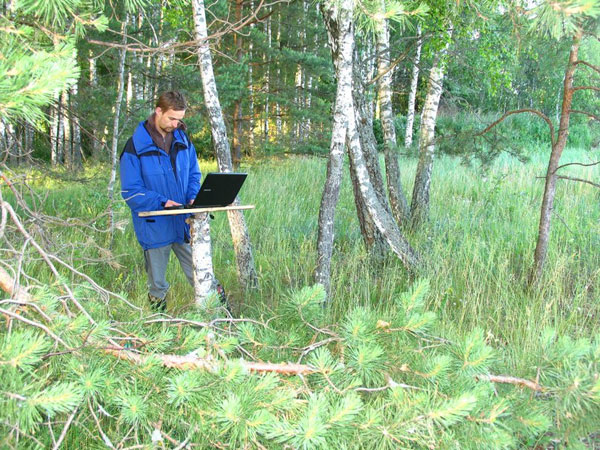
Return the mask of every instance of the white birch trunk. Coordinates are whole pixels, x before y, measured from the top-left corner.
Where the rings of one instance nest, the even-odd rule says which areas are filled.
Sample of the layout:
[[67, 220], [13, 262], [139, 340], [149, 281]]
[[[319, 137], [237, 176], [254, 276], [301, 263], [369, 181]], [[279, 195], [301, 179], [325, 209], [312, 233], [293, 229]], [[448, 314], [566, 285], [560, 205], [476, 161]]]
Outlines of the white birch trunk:
[[[78, 114], [74, 114], [76, 115], [72, 115], [73, 142], [72, 151], [72, 162], [74, 167], [81, 167], [82, 163], [81, 131], [81, 127]], [[74, 83], [71, 89], [70, 96], [73, 101], [77, 101], [78, 97], [78, 82]], [[75, 108], [75, 106], [73, 103], [71, 108], [78, 112], [78, 108]]]
[[343, 160], [348, 124], [347, 110], [352, 109], [352, 57], [354, 45], [354, 29], [352, 20], [353, 8], [353, 0], [343, 0], [339, 2], [332, 0], [327, 0], [320, 5], [322, 14], [327, 27], [333, 62], [335, 67], [337, 80], [337, 87], [333, 118], [332, 134], [327, 169], [327, 174], [319, 211], [318, 230], [316, 282], [322, 284], [328, 293], [330, 289], [330, 276], [334, 237], [334, 224], [335, 210], [339, 197], [343, 165]]
[[429, 75], [428, 90], [423, 109], [421, 119], [419, 142], [419, 160], [415, 177], [411, 206], [411, 222], [413, 226], [418, 226], [428, 218], [430, 189], [435, 147], [434, 140], [438, 108], [443, 89], [443, 80], [445, 73], [445, 61], [449, 45], [449, 40], [445, 47], [439, 51], [435, 58]]
[[198, 213], [188, 220], [190, 225], [193, 271], [195, 299], [196, 304], [201, 307], [205, 307], [207, 298], [216, 288], [216, 282], [213, 269], [212, 260], [212, 251], [211, 246], [209, 216], [207, 213]]
[[[93, 52], [90, 48], [88, 55], [89, 69], [89, 81], [91, 89], [95, 91], [98, 85], [98, 79], [96, 63], [96, 59], [93, 54]], [[95, 158], [99, 158], [100, 154], [101, 144], [101, 134], [100, 130], [96, 127], [91, 130], [92, 136], [92, 154]]]
[[411, 147], [413, 138], [413, 128], [415, 112], [415, 105], [418, 82], [420, 58], [422, 46], [422, 34], [420, 25], [417, 25], [417, 44], [415, 56], [413, 62], [411, 77], [411, 81], [408, 102], [405, 136], [405, 147], [407, 148]]
[[[267, 64], [267, 66], [265, 77], [265, 101], [263, 131], [263, 137], [265, 142], [268, 143], [269, 141], [269, 113], [269, 103], [270, 81], [270, 64]], [[271, 48], [271, 18], [269, 17], [265, 23], [266, 30], [267, 36], [267, 48]], [[267, 56], [265, 53], [264, 60], [266, 64], [267, 62]]]
[[[397, 223], [402, 224], [406, 221], [409, 213], [407, 200], [402, 187], [400, 168], [398, 163], [396, 133], [394, 124], [392, 106], [392, 72], [390, 68], [389, 29], [387, 19], [383, 18], [377, 24], [376, 34], [377, 42], [378, 84], [380, 114], [384, 137], [384, 152], [386, 168], [386, 178], [392, 212]], [[381, 6], [385, 12], [385, 1], [381, 0]]]
[[56, 153], [55, 160], [52, 162], [56, 165], [64, 163], [64, 123], [63, 119], [64, 113], [64, 97], [61, 92], [58, 97], [57, 112], [57, 119], [56, 140]]
[[[193, 0], [192, 4], [194, 13], [195, 37], [198, 43], [198, 56], [202, 81], [205, 103], [209, 118], [219, 168], [220, 172], [232, 172], [232, 165], [230, 148], [214, 75], [211, 56], [207, 38], [208, 34], [203, 0]], [[257, 275], [255, 269], [250, 240], [245, 221], [242, 211], [228, 211], [228, 218], [236, 257], [238, 277], [243, 287], [256, 287], [258, 283]], [[233, 204], [240, 204], [239, 197]], [[196, 298], [197, 303], [202, 299]]]
[[[116, 181], [117, 161], [117, 151], [119, 135], [119, 122], [121, 106], [123, 99], [125, 87], [125, 65], [126, 51], [124, 47], [119, 50], [119, 75], [117, 85], [117, 97], [115, 102], [111, 150], [111, 170], [108, 188], [108, 196], [111, 203], [109, 211], [110, 223], [110, 228], [111, 242], [114, 231], [114, 211], [112, 203], [114, 196], [114, 189]], [[127, 15], [122, 25], [123, 41], [124, 45], [127, 41], [126, 29], [128, 18]]]
[[371, 182], [368, 169], [360, 147], [360, 139], [355, 120], [355, 110], [352, 108], [347, 111], [348, 119], [348, 137], [350, 144], [350, 155], [363, 197], [369, 214], [376, 227], [384, 238], [391, 249], [398, 257], [408, 270], [413, 270], [418, 262], [418, 257], [400, 231], [390, 212], [384, 206], [380, 201], [374, 188]]

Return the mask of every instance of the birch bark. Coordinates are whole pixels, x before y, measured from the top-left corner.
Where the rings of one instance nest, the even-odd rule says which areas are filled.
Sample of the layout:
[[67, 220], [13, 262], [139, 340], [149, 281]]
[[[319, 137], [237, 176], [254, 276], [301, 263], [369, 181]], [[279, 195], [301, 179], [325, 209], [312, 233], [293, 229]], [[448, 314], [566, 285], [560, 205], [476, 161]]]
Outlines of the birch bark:
[[[197, 50], [202, 81], [205, 104], [208, 114], [220, 172], [232, 172], [231, 153], [221, 107], [219, 101], [217, 89], [207, 37], [207, 26], [203, 0], [192, 0], [195, 29], [195, 37], [198, 43]], [[259, 284], [255, 268], [250, 239], [242, 211], [228, 211], [227, 213], [236, 257], [238, 278], [243, 287], [253, 288]], [[233, 204], [240, 204], [239, 197]], [[196, 302], [201, 300], [197, 297]]]
[[215, 291], [216, 287], [216, 281], [213, 274], [212, 255], [210, 232], [209, 215], [206, 213], [199, 213], [189, 220], [190, 225], [192, 256], [194, 285], [195, 299], [196, 304], [201, 307], [206, 306], [206, 301], [211, 292]]
[[[123, 99], [125, 87], [125, 66], [126, 50], [124, 47], [119, 50], [119, 74], [117, 92], [117, 97], [115, 104], [113, 123], [113, 128], [111, 148], [111, 169], [110, 178], [108, 186], [108, 195], [111, 205], [109, 210], [110, 226], [111, 244], [114, 231], [114, 210], [112, 204], [114, 196], [114, 189], [116, 181], [117, 161], [117, 150], [119, 134], [119, 121], [121, 108], [121, 104]], [[122, 24], [123, 44], [127, 43], [127, 35], [126, 30], [128, 18], [127, 16]]]
[[579, 32], [574, 36], [569, 56], [569, 60], [565, 74], [563, 92], [562, 104], [558, 135], [553, 145], [546, 176], [544, 194], [541, 208], [537, 242], [535, 251], [533, 268], [530, 277], [530, 283], [536, 283], [541, 277], [543, 268], [547, 254], [553, 206], [556, 190], [556, 183], [558, 176], [557, 172], [561, 156], [566, 144], [569, 132], [569, 127], [572, 99], [574, 91], [573, 84], [574, 73], [577, 65], [578, 53], [582, 34]]
[[[402, 224], [407, 220], [409, 212], [408, 205], [401, 183], [401, 176], [397, 153], [397, 145], [395, 128], [393, 119], [392, 102], [392, 71], [390, 67], [389, 32], [387, 19], [383, 18], [377, 22], [376, 28], [379, 100], [381, 119], [384, 137], [384, 152], [387, 184], [392, 212], [397, 223]], [[383, 12], [385, 12], [385, 1], [381, 0], [380, 4]]]
[[408, 102], [405, 136], [405, 147], [408, 148], [412, 146], [413, 134], [413, 128], [415, 112], [415, 105], [419, 74], [419, 68], [422, 45], [422, 34], [420, 25], [417, 25], [417, 46], [412, 68], [411, 81]]
[[434, 140], [438, 108], [443, 89], [443, 80], [445, 73], [445, 61], [449, 46], [450, 38], [447, 43], [438, 53], [434, 59], [429, 78], [426, 98], [423, 108], [421, 119], [419, 143], [419, 160], [415, 177], [411, 206], [411, 222], [413, 226], [418, 226], [428, 218], [430, 189], [435, 147]]
[[322, 284], [328, 293], [330, 289], [331, 256], [333, 251], [335, 210], [339, 197], [343, 164], [343, 160], [348, 124], [347, 110], [352, 109], [352, 57], [354, 45], [354, 29], [352, 20], [353, 8], [352, 0], [342, 0], [338, 3], [334, 0], [327, 0], [320, 4], [320, 9], [326, 25], [334, 65], [337, 79], [337, 88], [334, 108], [332, 132], [326, 179], [320, 206], [318, 223], [317, 264], [315, 276], [316, 282]]

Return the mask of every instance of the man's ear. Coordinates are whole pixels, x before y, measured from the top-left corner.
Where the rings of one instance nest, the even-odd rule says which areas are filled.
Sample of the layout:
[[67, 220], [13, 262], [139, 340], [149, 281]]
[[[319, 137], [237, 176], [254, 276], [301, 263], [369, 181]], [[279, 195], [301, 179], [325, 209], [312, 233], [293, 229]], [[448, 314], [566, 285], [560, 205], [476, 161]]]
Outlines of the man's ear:
[[162, 115], [163, 112], [161, 108], [160, 107], [156, 107], [155, 109], [155, 113], [158, 115]]

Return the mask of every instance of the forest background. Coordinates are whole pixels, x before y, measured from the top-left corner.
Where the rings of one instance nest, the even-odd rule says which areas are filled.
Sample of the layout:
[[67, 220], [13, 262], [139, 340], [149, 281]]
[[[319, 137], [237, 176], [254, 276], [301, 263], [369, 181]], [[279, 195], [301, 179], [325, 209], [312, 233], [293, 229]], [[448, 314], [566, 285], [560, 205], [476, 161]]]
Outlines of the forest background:
[[[598, 336], [600, 253], [598, 82], [600, 76], [599, 3], [594, 0], [543, 2], [392, 2], [226, 1], [128, 0], [123, 2], [2, 0], [0, 69], [1, 235], [2, 240], [0, 358], [0, 443], [5, 448], [187, 448], [585, 448], [597, 446], [600, 427], [600, 341]], [[116, 193], [117, 156], [137, 123], [148, 116], [160, 91], [181, 90], [191, 104], [185, 120], [204, 173], [222, 168], [223, 158], [200, 54], [209, 47], [231, 165], [250, 174], [241, 198], [257, 208], [245, 214], [256, 280], [250, 283], [242, 277], [225, 215], [217, 215], [211, 226], [215, 271], [227, 289], [236, 318], [230, 317], [214, 298], [208, 308], [194, 308], [194, 292], [173, 262], [168, 274], [172, 287], [167, 315], [154, 315], [147, 305], [143, 260], [131, 227], [129, 210]], [[539, 255], [541, 227], [550, 181], [558, 184], [548, 211], [547, 254]], [[198, 38], [198, 16], [205, 14], [209, 39]], [[356, 140], [347, 117], [356, 115]]]

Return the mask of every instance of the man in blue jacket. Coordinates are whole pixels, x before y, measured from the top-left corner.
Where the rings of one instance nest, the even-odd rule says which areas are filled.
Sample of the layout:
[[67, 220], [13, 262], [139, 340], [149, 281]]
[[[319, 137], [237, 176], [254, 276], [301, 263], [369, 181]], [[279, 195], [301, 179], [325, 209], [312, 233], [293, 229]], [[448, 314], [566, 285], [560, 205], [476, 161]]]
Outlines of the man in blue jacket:
[[166, 297], [169, 285], [166, 279], [166, 270], [171, 250], [175, 253], [189, 282], [193, 285], [193, 269], [189, 226], [185, 221], [187, 214], [139, 218], [138, 212], [159, 210], [167, 207], [192, 203], [199, 189], [201, 176], [194, 147], [186, 133], [183, 119], [187, 106], [186, 100], [180, 92], [164, 92], [158, 99], [154, 113], [145, 121], [139, 123], [132, 137], [128, 140], [120, 157], [120, 176], [122, 189], [121, 193], [131, 210], [136, 236], [144, 251], [145, 265], [148, 279], [149, 301], [154, 308], [162, 311], [166, 310]]

